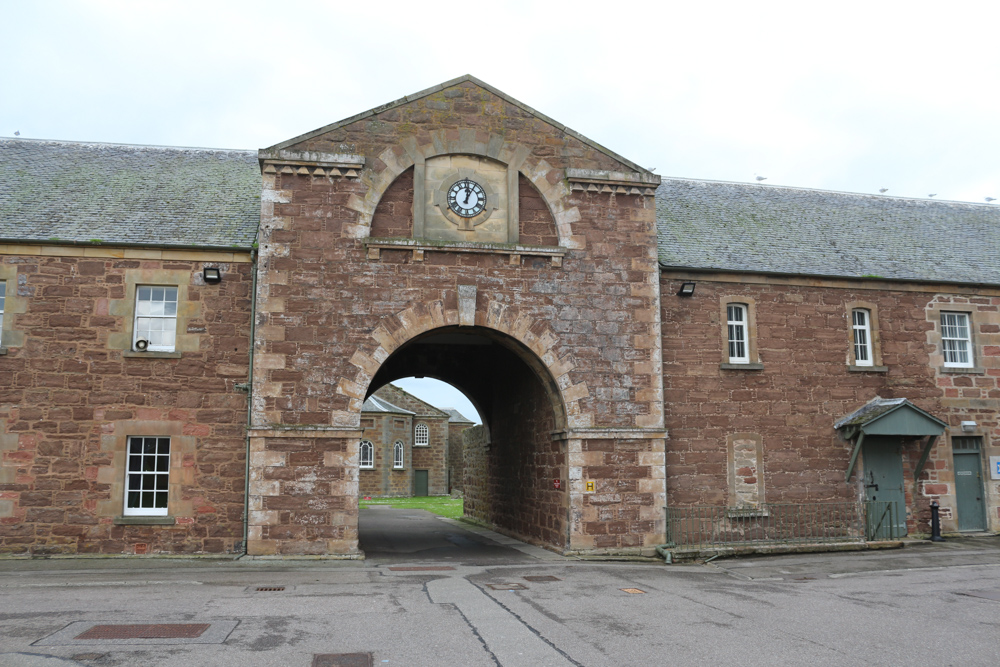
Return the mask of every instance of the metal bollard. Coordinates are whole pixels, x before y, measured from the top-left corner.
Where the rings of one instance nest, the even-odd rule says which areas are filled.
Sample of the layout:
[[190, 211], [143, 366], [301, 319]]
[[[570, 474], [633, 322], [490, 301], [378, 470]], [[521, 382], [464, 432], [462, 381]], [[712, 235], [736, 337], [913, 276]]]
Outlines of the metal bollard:
[[931, 513], [931, 530], [932, 532], [930, 540], [934, 542], [941, 542], [945, 541], [940, 532], [940, 524], [939, 509], [940, 505], [937, 501], [933, 501], [930, 503]]

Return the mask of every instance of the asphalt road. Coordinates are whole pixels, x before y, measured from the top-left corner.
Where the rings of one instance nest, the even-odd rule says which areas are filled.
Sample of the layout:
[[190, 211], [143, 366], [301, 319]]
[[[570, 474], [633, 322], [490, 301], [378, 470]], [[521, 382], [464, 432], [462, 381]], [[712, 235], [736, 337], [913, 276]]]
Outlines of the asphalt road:
[[[363, 510], [362, 543], [369, 557], [365, 561], [162, 559], [90, 559], [0, 560], [0, 665], [288, 665], [525, 666], [560, 665], [995, 665], [1000, 663], [1000, 538], [990, 537], [913, 544], [901, 550], [720, 559], [709, 564], [603, 563], [569, 558], [415, 510]], [[192, 639], [85, 639], [80, 635], [101, 632], [95, 625], [181, 624], [202, 634]], [[349, 653], [364, 661], [346, 663]]]

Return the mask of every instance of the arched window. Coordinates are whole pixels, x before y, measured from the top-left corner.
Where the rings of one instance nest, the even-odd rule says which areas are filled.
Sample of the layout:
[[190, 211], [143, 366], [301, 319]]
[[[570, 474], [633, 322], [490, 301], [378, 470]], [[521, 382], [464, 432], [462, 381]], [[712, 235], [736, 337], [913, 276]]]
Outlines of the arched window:
[[404, 446], [401, 441], [397, 441], [394, 445], [393, 466], [394, 469], [402, 469], [404, 466]]
[[426, 424], [421, 423], [416, 425], [414, 432], [414, 446], [429, 446], [429, 430]]
[[368, 440], [360, 442], [359, 455], [359, 467], [363, 469], [374, 469], [374, 445]]

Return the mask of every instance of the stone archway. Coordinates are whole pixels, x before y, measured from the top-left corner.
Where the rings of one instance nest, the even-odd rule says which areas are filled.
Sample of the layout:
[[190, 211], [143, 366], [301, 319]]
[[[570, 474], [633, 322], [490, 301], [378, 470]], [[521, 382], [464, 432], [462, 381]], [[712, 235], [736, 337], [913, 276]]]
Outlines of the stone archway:
[[532, 352], [535, 358], [525, 357], [535, 370], [551, 377], [554, 384], [550, 392], [558, 392], [558, 401], [564, 409], [558, 424], [559, 428], [591, 426], [592, 416], [581, 411], [580, 400], [590, 394], [586, 382], [573, 383], [570, 374], [576, 366], [569, 354], [560, 354], [560, 340], [547, 324], [536, 319], [529, 313], [508, 305], [486, 298], [482, 309], [476, 306], [475, 290], [472, 290], [471, 303], [463, 309], [465, 299], [457, 297], [458, 308], [447, 308], [443, 300], [417, 304], [382, 319], [372, 333], [369, 343], [358, 348], [350, 358], [350, 364], [358, 370], [353, 378], [341, 378], [336, 391], [351, 398], [347, 414], [335, 415], [335, 419], [346, 425], [356, 425], [361, 406], [369, 386], [381, 366], [400, 346], [432, 330], [445, 327], [478, 326], [505, 334]]
[[[433, 377], [453, 385], [467, 395], [478, 407], [489, 438], [468, 442], [464, 457], [462, 485], [465, 493], [465, 515], [523, 540], [564, 551], [570, 543], [569, 509], [574, 498], [567, 482], [569, 475], [568, 441], [565, 437], [565, 410], [558, 385], [537, 354], [508, 335], [484, 326], [446, 326], [430, 329], [401, 344], [383, 361], [368, 387], [368, 394], [401, 377]], [[421, 457], [433, 478], [444, 478], [444, 458]]]

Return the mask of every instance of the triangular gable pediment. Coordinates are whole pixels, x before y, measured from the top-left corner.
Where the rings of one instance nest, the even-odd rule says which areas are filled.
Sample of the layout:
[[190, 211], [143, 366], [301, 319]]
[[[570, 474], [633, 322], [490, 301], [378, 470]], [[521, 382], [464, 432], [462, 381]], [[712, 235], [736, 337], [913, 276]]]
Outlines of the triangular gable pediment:
[[287, 156], [287, 151], [310, 140], [357, 122], [397, 108], [464, 83], [470, 83], [483, 89], [559, 130], [635, 171], [654, 179], [658, 183], [659, 177], [629, 160], [501, 91], [471, 75], [467, 74], [339, 121], [284, 141], [259, 151], [259, 159], [263, 160]]
[[414, 409], [406, 409], [409, 413], [419, 417], [450, 417], [448, 413], [432, 405], [397, 386], [390, 383], [380, 388], [372, 394], [372, 396], [398, 406], [398, 403], [410, 403], [409, 407]]

